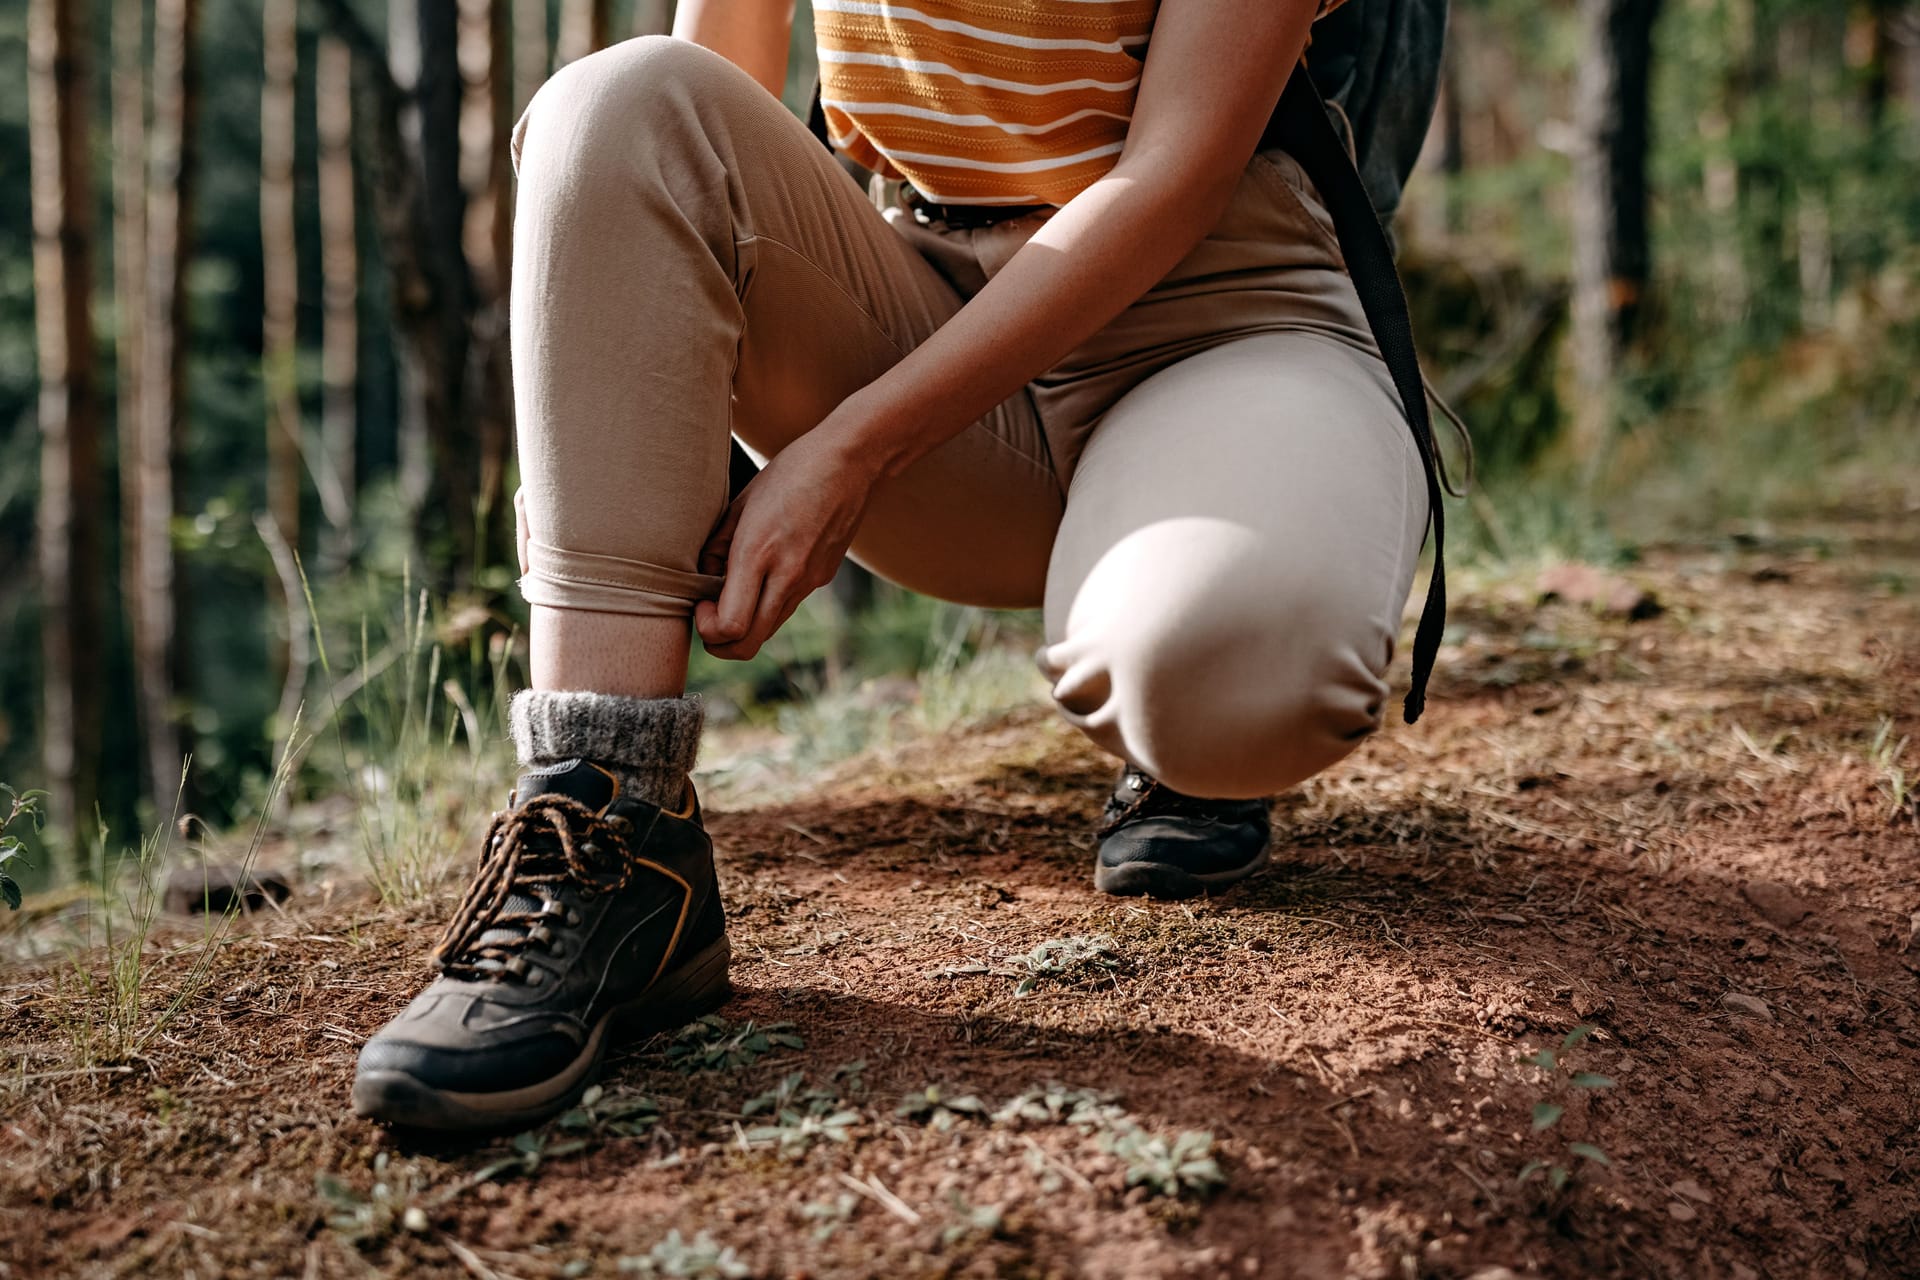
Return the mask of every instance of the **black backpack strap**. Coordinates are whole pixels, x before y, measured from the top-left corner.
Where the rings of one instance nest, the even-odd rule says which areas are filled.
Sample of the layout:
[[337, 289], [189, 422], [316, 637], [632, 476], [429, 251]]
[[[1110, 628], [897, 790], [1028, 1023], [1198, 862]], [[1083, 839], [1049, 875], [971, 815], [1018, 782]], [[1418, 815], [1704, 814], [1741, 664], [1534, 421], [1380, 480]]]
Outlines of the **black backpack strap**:
[[1413, 645], [1411, 686], [1404, 705], [1405, 722], [1415, 723], [1424, 709], [1426, 690], [1442, 637], [1446, 607], [1444, 563], [1444, 515], [1437, 448], [1418, 361], [1408, 309], [1387, 238], [1352, 159], [1333, 124], [1319, 90], [1302, 64], [1291, 76], [1260, 143], [1260, 149], [1283, 149], [1294, 158], [1317, 188], [1332, 218], [1340, 247], [1370, 327], [1400, 399], [1424, 468], [1434, 544], [1433, 572]]
[[806, 119], [808, 129], [829, 151], [833, 150], [823, 104], [820, 80], [816, 77], [809, 104]]

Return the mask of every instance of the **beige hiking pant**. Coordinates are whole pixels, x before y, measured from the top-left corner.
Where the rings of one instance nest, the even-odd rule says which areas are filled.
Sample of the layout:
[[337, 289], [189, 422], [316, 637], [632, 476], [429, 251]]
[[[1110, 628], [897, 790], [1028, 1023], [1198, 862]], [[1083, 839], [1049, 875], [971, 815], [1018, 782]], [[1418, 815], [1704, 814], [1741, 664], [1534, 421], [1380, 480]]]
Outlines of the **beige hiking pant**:
[[[1381, 723], [1390, 659], [1422, 541], [1427, 509], [1421, 464], [1315, 192], [1289, 156], [1256, 155], [1220, 223], [1161, 283], [1056, 368], [875, 492], [851, 552], [874, 573], [937, 598], [992, 607], [1044, 607], [1047, 643], [1039, 658], [1063, 714], [1098, 744], [1188, 794], [1241, 798], [1272, 794], [1339, 760]], [[537, 606], [680, 617], [721, 583], [696, 571], [699, 551], [729, 502], [729, 436], [770, 457], [929, 336], [1012, 257], [1048, 211], [973, 230], [921, 225], [899, 207], [881, 213], [797, 119], [732, 63], [689, 43], [654, 37], [629, 41], [569, 65], [540, 90], [513, 137], [519, 179], [511, 321], [527, 543], [523, 594]]]

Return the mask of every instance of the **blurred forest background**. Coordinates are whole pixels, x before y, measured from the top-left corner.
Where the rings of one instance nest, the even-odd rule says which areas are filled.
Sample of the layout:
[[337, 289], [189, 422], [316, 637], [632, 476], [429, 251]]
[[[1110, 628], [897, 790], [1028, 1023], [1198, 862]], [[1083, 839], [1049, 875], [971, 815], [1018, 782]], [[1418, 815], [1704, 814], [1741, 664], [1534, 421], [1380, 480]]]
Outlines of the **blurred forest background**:
[[[0, 6], [0, 644], [0, 779], [50, 791], [49, 842], [29, 879], [86, 873], [99, 821], [121, 834], [186, 810], [219, 827], [271, 807], [277, 781], [429, 804], [432, 779], [395, 764], [460, 739], [497, 750], [500, 692], [517, 681], [524, 608], [513, 587], [511, 402], [505, 329], [512, 184], [505, 143], [514, 117], [553, 67], [616, 39], [669, 28], [665, 0], [11, 0]], [[1397, 224], [1407, 282], [1434, 384], [1467, 417], [1479, 445], [1480, 483], [1463, 507], [1462, 562], [1510, 563], [1557, 555], [1620, 562], [1648, 537], [1742, 528], [1855, 500], [1913, 457], [1920, 384], [1920, 0], [1455, 0], [1441, 108]], [[695, 680], [743, 710], [880, 673], [949, 666], [999, 623], [911, 599], [848, 574], [749, 669], [699, 663]], [[798, 107], [813, 79], [810, 26], [802, 0], [787, 99]]]

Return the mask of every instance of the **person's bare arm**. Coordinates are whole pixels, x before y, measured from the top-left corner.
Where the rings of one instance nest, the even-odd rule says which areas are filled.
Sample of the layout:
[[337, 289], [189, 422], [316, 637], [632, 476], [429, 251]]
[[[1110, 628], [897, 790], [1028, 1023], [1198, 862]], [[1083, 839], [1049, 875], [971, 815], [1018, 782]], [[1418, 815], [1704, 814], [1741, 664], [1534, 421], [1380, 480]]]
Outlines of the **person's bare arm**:
[[1060, 208], [980, 293], [925, 342], [780, 454], [739, 498], [709, 545], [709, 560], [725, 559], [727, 580], [719, 600], [696, 608], [696, 625], [709, 650], [721, 657], [750, 657], [810, 590], [830, 578], [853, 535], [874, 482], [898, 473], [1047, 370], [1131, 304], [1185, 256], [1223, 213], [1291, 71], [1304, 49], [1319, 0], [1161, 0], [1124, 151], [1113, 168]]
[[794, 0], [680, 0], [675, 13], [672, 34], [717, 52], [747, 72], [776, 97], [781, 96], [785, 83], [795, 5]]

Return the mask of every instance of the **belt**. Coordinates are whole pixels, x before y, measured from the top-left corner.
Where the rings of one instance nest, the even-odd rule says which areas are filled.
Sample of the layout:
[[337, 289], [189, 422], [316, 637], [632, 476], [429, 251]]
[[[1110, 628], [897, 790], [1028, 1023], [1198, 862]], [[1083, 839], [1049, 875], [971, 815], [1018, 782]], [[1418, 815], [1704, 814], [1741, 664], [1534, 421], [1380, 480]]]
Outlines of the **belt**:
[[903, 183], [900, 189], [900, 201], [923, 226], [937, 221], [955, 229], [979, 228], [1054, 207], [1050, 205], [984, 205], [944, 204], [926, 200], [911, 184]]

